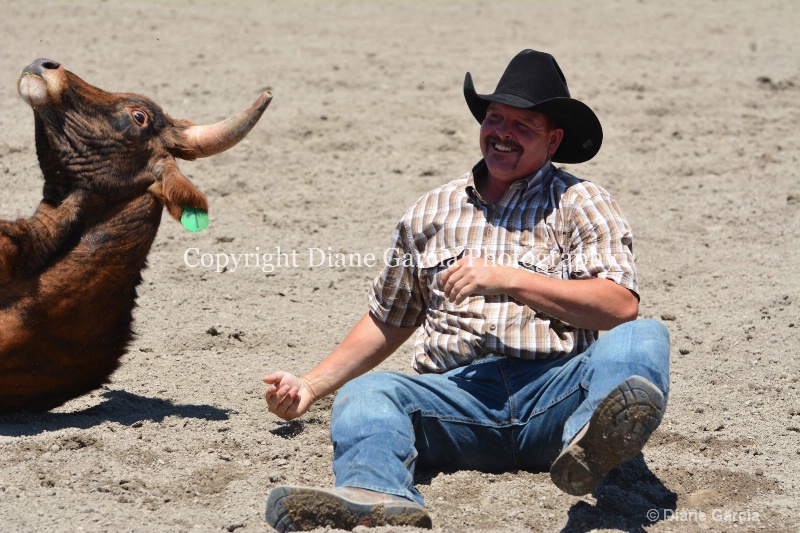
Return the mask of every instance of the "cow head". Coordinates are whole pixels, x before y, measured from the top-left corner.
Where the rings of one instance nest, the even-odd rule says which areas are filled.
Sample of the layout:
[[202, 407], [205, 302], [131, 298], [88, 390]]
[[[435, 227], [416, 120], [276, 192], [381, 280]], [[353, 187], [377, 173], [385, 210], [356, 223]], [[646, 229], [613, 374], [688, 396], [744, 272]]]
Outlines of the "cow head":
[[173, 119], [151, 100], [136, 94], [107, 92], [90, 85], [55, 61], [39, 58], [24, 69], [18, 80], [18, 93], [34, 110], [37, 154], [45, 179], [45, 199], [57, 203], [74, 191], [103, 202], [119, 200], [141, 194], [148, 189], [160, 198], [172, 216], [180, 221], [185, 206], [208, 211], [207, 198], [179, 171], [175, 158], [190, 160], [221, 153], [237, 143], [254, 127], [273, 97], [268, 93], [262, 94], [250, 108], [224, 121], [211, 125], [195, 125], [189, 121]]

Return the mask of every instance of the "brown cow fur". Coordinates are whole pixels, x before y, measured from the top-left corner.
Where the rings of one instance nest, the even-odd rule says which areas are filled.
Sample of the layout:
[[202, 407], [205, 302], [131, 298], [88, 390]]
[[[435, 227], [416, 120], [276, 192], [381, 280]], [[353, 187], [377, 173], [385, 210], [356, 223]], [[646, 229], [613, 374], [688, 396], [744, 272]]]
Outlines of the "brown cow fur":
[[[0, 412], [20, 410], [48, 410], [107, 383], [132, 338], [132, 314], [147, 255], [157, 232], [164, 205], [175, 219], [180, 219], [185, 205], [208, 211], [206, 199], [178, 169], [174, 157], [193, 159], [199, 152], [189, 145], [183, 132], [193, 124], [171, 118], [149, 99], [138, 95], [108, 93], [95, 88], [52, 61], [43, 69], [34, 62], [27, 70], [41, 69], [48, 93], [44, 105], [33, 98], [37, 154], [45, 180], [43, 198], [32, 217], [11, 222], [0, 220]], [[145, 124], [138, 124], [134, 110], [146, 114]]]

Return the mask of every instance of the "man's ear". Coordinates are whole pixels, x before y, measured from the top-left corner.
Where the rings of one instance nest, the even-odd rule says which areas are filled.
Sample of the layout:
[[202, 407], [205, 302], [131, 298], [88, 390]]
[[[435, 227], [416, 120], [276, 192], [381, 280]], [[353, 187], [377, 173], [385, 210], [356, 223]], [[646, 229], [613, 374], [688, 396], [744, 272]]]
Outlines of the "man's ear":
[[561, 128], [552, 128], [549, 132], [548, 158], [552, 157], [558, 149], [563, 139], [564, 134], [564, 130]]
[[158, 188], [158, 182], [151, 187], [151, 191], [158, 195], [172, 217], [180, 221], [183, 214], [184, 207], [191, 207], [208, 213], [208, 203], [204, 194], [198, 189], [180, 172], [174, 159], [169, 158], [161, 163], [161, 173], [160, 192]]

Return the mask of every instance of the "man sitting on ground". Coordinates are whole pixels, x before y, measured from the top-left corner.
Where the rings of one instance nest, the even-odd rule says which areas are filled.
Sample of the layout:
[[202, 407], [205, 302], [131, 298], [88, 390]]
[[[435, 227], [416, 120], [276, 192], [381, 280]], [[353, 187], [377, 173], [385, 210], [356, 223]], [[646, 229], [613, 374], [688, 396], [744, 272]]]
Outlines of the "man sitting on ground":
[[[666, 328], [655, 320], [638, 320], [638, 284], [629, 225], [609, 193], [554, 166], [553, 162], [578, 163], [591, 159], [601, 147], [602, 128], [591, 108], [570, 96], [564, 76], [552, 55], [527, 49], [512, 59], [493, 94], [478, 95], [468, 72], [463, 89], [468, 106], [480, 125], [481, 160], [469, 173], [423, 196], [406, 212], [394, 232], [391, 259], [370, 288], [370, 308], [342, 343], [302, 379], [281, 370], [265, 377], [268, 410], [286, 420], [303, 415], [315, 401], [338, 390], [330, 420], [336, 488], [279, 486], [270, 493], [265, 514], [269, 524], [281, 532], [327, 527], [351, 529], [357, 525], [402, 525], [432, 527], [422, 497], [413, 484], [415, 469], [470, 469], [491, 472], [549, 470], [554, 484], [572, 496], [591, 492], [609, 471], [638, 454], [663, 417], [669, 386], [669, 337]], [[417, 330], [412, 375], [372, 371]]]

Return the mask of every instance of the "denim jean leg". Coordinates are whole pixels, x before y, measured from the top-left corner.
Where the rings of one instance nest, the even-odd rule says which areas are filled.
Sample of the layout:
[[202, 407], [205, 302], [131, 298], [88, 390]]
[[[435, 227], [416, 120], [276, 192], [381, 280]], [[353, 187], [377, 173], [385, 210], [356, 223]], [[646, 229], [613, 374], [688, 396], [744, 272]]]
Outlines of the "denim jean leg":
[[470, 365], [441, 375], [430, 374], [414, 376], [391, 372], [373, 372], [347, 383], [339, 392], [334, 403], [331, 424], [331, 437], [334, 444], [334, 470], [337, 486], [358, 487], [406, 497], [424, 505], [422, 497], [412, 484], [416, 465], [459, 468], [476, 468], [479, 464], [498, 471], [508, 469], [509, 462], [502, 452], [510, 459], [512, 453], [509, 436], [508, 395], [495, 361]]
[[330, 432], [334, 447], [334, 470], [337, 486], [357, 487], [416, 499], [416, 495], [408, 493], [413, 481], [413, 469], [417, 454], [414, 445], [414, 430], [401, 399], [393, 392], [396, 388], [395, 384], [400, 378], [393, 373], [378, 372], [365, 375], [349, 382], [338, 392], [333, 406]]
[[605, 333], [583, 354], [586, 358], [586, 372], [582, 387], [585, 398], [578, 408], [566, 422], [562, 437], [562, 446], [567, 446], [588, 421], [599, 403], [621, 382], [634, 375], [638, 375], [647, 379], [660, 389], [666, 402], [669, 391], [669, 333], [664, 325], [653, 319], [643, 319], [625, 323]]
[[585, 372], [585, 357], [579, 356], [554, 360], [508, 360], [506, 366], [506, 375], [513, 391], [513, 408], [515, 417], [518, 421], [516, 469], [535, 472], [547, 471], [555, 458], [561, 451], [562, 432], [566, 422], [581, 404], [583, 397], [581, 386]]

